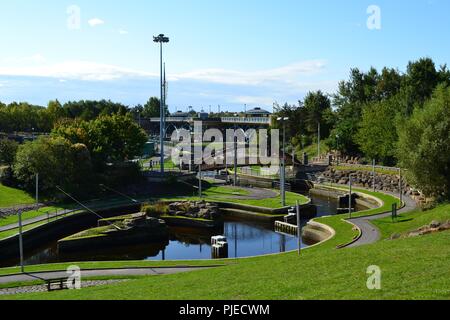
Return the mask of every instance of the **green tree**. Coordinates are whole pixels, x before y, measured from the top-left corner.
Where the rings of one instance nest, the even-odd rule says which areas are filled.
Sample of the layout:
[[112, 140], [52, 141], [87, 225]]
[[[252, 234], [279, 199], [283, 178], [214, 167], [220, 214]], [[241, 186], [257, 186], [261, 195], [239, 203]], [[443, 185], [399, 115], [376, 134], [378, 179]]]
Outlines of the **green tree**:
[[41, 192], [48, 195], [53, 195], [58, 192], [56, 186], [60, 186], [66, 191], [75, 195], [82, 195], [92, 189], [91, 184], [94, 178], [89, 151], [85, 145], [79, 144], [72, 145], [68, 140], [60, 137], [41, 137], [36, 140], [19, 146], [14, 167], [14, 174], [19, 183], [27, 190], [34, 190], [36, 173], [39, 173], [39, 187]]
[[320, 123], [321, 131], [321, 136], [325, 138], [329, 136], [331, 124], [330, 122], [332, 114], [331, 106], [331, 102], [329, 98], [319, 90], [320, 91], [314, 92], [309, 92], [306, 96], [303, 103], [305, 111], [306, 119], [306, 126], [309, 133], [317, 136], [318, 130], [318, 126]]
[[143, 107], [142, 116], [146, 118], [155, 118], [160, 117], [160, 101], [159, 99], [155, 97], [151, 97]]
[[397, 99], [393, 98], [368, 104], [364, 108], [360, 127], [355, 137], [355, 140], [359, 145], [362, 151], [367, 158], [380, 160], [386, 165], [391, 165], [394, 163], [395, 149], [395, 145], [398, 139], [396, 127], [397, 103]]
[[18, 147], [18, 143], [12, 140], [6, 139], [0, 139], [0, 163], [6, 164], [6, 165], [10, 167], [13, 165], [17, 151]]
[[92, 121], [83, 121], [81, 120], [60, 122], [53, 131], [52, 135], [62, 137], [69, 140], [73, 144], [81, 143], [87, 146], [93, 161], [97, 169], [100, 169], [110, 162], [115, 163], [133, 159], [137, 156], [141, 155], [147, 140], [147, 135], [132, 118], [130, 114], [124, 115], [114, 114], [110, 116], [101, 116]]
[[419, 108], [415, 109], [412, 116], [409, 120], [405, 120], [399, 130], [399, 140], [397, 150], [397, 155], [402, 167], [406, 168], [410, 184], [411, 183], [427, 194], [433, 196], [450, 198], [450, 88], [440, 84], [435, 91], [431, 100], [425, 103], [423, 109]]

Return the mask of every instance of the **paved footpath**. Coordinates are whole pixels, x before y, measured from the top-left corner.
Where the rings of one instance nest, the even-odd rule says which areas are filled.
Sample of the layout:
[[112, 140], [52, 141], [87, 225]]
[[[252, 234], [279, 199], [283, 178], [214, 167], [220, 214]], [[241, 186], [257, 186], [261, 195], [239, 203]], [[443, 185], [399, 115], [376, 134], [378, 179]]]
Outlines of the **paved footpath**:
[[[40, 222], [47, 221], [49, 218], [49, 216], [46, 214], [38, 216], [37, 216], [33, 218], [27, 219], [23, 221], [22, 225], [25, 226], [33, 224]], [[64, 216], [70, 213], [80, 210], [81, 209], [63, 209], [65, 210], [60, 210], [57, 215], [53, 214], [49, 215], [51, 219], [60, 218], [58, 217]], [[19, 227], [19, 222], [3, 226], [0, 226], [0, 232], [8, 231], [16, 229]]]
[[[371, 221], [384, 218], [389, 217], [393, 214], [389, 212], [382, 214], [365, 217], [361, 217], [347, 220], [348, 221], [359, 227], [362, 233], [361, 237], [356, 241], [348, 246], [347, 248], [360, 246], [375, 243], [381, 239], [381, 234], [377, 227], [374, 226]], [[408, 196], [404, 196], [403, 201], [406, 205], [397, 211], [400, 214], [409, 212], [417, 208], [416, 202]], [[398, 197], [398, 195], [390, 192], [382, 192], [390, 195]]]
[[[82, 278], [90, 277], [117, 276], [150, 276], [165, 275], [190, 272], [214, 268], [219, 266], [208, 266], [206, 267], [171, 267], [149, 268], [140, 268], [118, 269], [109, 269], [87, 270], [81, 270], [81, 274]], [[41, 280], [42, 281], [50, 279], [54, 279], [68, 277], [68, 274], [64, 271], [54, 271], [52, 272], [41, 272], [0, 276], [0, 284]]]

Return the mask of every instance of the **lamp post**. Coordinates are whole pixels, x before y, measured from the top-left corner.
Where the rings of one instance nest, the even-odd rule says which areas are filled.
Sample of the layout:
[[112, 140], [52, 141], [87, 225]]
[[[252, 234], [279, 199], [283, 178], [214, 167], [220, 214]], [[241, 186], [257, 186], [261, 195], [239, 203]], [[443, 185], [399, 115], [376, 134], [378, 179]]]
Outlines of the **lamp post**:
[[353, 175], [357, 175], [355, 174], [350, 174], [349, 177], [349, 214], [350, 220], [352, 217], [352, 210], [353, 212], [352, 205], [353, 204], [352, 197], [352, 179]]
[[283, 125], [283, 138], [282, 147], [283, 151], [281, 168], [280, 177], [280, 187], [282, 202], [282, 206], [286, 206], [286, 189], [285, 191], [286, 184], [286, 180], [285, 182], [286, 177], [285, 174], [286, 174], [285, 170], [286, 160], [285, 146], [286, 142], [286, 121], [290, 120], [289, 119], [288, 117], [281, 117], [276, 119], [278, 120], [276, 121], [281, 121]]
[[237, 141], [237, 133], [236, 135], [237, 127], [237, 120], [238, 114], [235, 114], [234, 127], [234, 187], [238, 186], [237, 185], [237, 167], [238, 163], [237, 154], [238, 150]]
[[19, 247], [20, 259], [20, 263], [21, 273], [24, 273], [24, 262], [23, 243], [23, 236], [22, 217], [22, 213], [21, 209], [18, 210], [19, 226]]
[[155, 36], [153, 41], [160, 44], [160, 101], [160, 142], [161, 148], [160, 146], [161, 160], [161, 174], [164, 174], [164, 163], [165, 159], [164, 154], [164, 143], [165, 121], [165, 110], [164, 91], [163, 86], [164, 88], [163, 77], [163, 44], [169, 42], [169, 38], [162, 34], [158, 35], [160, 36]]
[[336, 164], [339, 165], [339, 140], [340, 136], [338, 135], [336, 135]]

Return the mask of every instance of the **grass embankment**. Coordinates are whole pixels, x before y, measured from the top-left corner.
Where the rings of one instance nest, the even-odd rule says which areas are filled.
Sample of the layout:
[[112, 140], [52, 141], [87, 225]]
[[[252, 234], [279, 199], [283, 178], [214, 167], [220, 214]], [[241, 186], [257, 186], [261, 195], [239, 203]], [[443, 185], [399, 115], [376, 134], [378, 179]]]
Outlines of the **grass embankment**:
[[437, 221], [442, 223], [450, 220], [450, 204], [446, 204], [438, 207], [436, 209], [427, 211], [416, 210], [409, 213], [399, 215], [397, 221], [392, 221], [392, 218], [381, 219], [374, 221], [374, 224], [380, 229], [383, 239], [387, 239], [396, 234], [403, 234], [410, 231], [415, 230], [430, 223], [432, 221]]
[[14, 188], [7, 187], [1, 184], [0, 185], [0, 208], [6, 208], [14, 206], [21, 205], [34, 204], [35, 200], [32, 196], [25, 192]]
[[[127, 282], [75, 291], [66, 291], [1, 297], [4, 299], [223, 299], [227, 300], [242, 299], [450, 299], [450, 277], [448, 273], [450, 257], [450, 231], [425, 236], [391, 241], [381, 241], [375, 244], [352, 249], [334, 250], [326, 244], [303, 251], [300, 257], [294, 253], [225, 261], [230, 264], [221, 268], [204, 270], [185, 274], [180, 274], [157, 277], [135, 277]], [[421, 214], [417, 211], [404, 215], [404, 223], [393, 223], [390, 219], [383, 222], [383, 228], [399, 232], [427, 224], [436, 219], [445, 219], [449, 214], [450, 205], [445, 205]], [[136, 262], [78, 263], [81, 268], [104, 268], [134, 266], [213, 265], [224, 261], [154, 262]], [[373, 265], [380, 266], [382, 273], [382, 290], [368, 290], [366, 284], [368, 276], [366, 272], [368, 267]], [[27, 271], [63, 270], [70, 264], [56, 264], [54, 265], [27, 267]], [[9, 274], [17, 272], [17, 268], [0, 269], [0, 274]], [[345, 235], [338, 232], [335, 238], [342, 241]], [[385, 203], [390, 199], [384, 198]]]
[[[182, 274], [154, 277], [141, 277], [122, 283], [79, 290], [9, 296], [2, 299], [222, 299], [226, 300], [245, 299], [428, 299], [450, 299], [450, 278], [448, 272], [450, 257], [450, 231], [427, 236], [391, 241], [382, 241], [375, 244], [357, 248], [325, 251], [310, 249], [304, 251], [300, 257], [294, 253], [239, 260], [235, 263], [221, 268], [211, 269]], [[368, 290], [366, 285], [368, 277], [367, 268], [373, 265], [380, 266], [382, 273], [382, 290]]]
[[[275, 209], [282, 208], [281, 201], [281, 197], [278, 193], [274, 198], [258, 199], [244, 199], [233, 197], [235, 195], [244, 196], [249, 194], [235, 194], [234, 192], [230, 193], [231, 192], [224, 193], [218, 192], [218, 187], [212, 187], [207, 189], [203, 193], [203, 198], [197, 197], [189, 197], [183, 196], [162, 198], [153, 200], [170, 201], [198, 201], [202, 200], [214, 202], [222, 202], [237, 203], [251, 206], [268, 208]], [[297, 200], [302, 204], [308, 203], [309, 199], [302, 195], [290, 192], [286, 192], [286, 206], [292, 206], [296, 205]]]
[[[318, 148], [317, 141], [312, 144], [299, 151], [297, 154], [298, 159], [302, 159], [303, 157], [303, 151], [307, 154], [310, 161], [318, 156]], [[324, 140], [323, 139], [320, 143], [320, 155], [322, 156], [328, 154], [330, 151], [330, 149], [326, 144]]]
[[[326, 248], [331, 248], [347, 244], [360, 234], [358, 229], [354, 229], [353, 225], [344, 220], [350, 217], [349, 214], [338, 215], [318, 218], [314, 221], [328, 225], [334, 229], [337, 235], [332, 239], [320, 246]], [[358, 212], [352, 214], [353, 218], [365, 216], [370, 216], [388, 212], [392, 210], [392, 205], [396, 202], [399, 208], [401, 204], [399, 199], [386, 194], [355, 188], [354, 191], [375, 197], [382, 201], [383, 205], [377, 208]], [[345, 188], [337, 187], [332, 189], [346, 190]]]

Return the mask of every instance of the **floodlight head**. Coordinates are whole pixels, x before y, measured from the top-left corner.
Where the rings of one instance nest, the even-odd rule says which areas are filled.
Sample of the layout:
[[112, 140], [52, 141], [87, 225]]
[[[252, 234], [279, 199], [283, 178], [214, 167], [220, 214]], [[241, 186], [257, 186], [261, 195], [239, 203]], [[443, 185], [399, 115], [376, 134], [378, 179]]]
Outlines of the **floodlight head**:
[[282, 119], [280, 116], [278, 119], [277, 117], [277, 121], [281, 121]]
[[287, 121], [289, 120], [289, 117], [286, 117], [282, 120]]
[[153, 41], [156, 43], [168, 43], [169, 41], [169, 37], [167, 37], [163, 34], [161, 34], [157, 36], [152, 37], [155, 39]]

